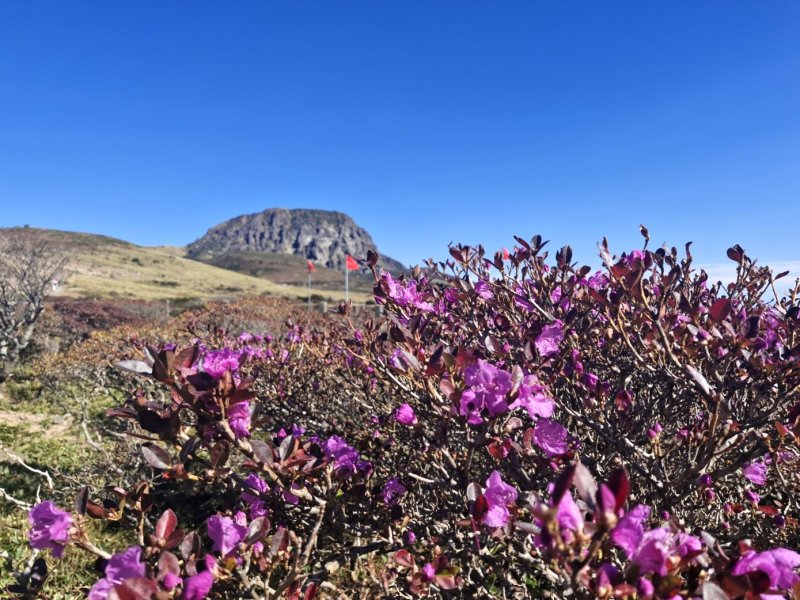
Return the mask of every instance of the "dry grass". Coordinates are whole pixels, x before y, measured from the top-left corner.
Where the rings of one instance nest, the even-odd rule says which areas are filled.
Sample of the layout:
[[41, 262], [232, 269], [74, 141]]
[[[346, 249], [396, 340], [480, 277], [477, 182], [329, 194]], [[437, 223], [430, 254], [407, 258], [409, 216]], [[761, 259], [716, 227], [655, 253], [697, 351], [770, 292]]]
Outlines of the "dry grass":
[[[304, 286], [279, 284], [262, 277], [255, 277], [184, 258], [184, 249], [175, 247], [143, 247], [103, 236], [89, 234], [43, 230], [43, 234], [64, 249], [70, 258], [68, 280], [59, 295], [75, 297], [123, 298], [144, 300], [191, 299], [220, 299], [251, 295], [273, 295], [305, 299], [307, 292]], [[344, 299], [344, 289], [326, 289], [322, 294], [337, 302]], [[361, 303], [371, 299], [371, 294], [354, 291], [349, 295], [354, 302]], [[305, 276], [305, 261], [299, 264], [299, 280]], [[288, 269], [293, 268], [294, 262], [290, 261]]]

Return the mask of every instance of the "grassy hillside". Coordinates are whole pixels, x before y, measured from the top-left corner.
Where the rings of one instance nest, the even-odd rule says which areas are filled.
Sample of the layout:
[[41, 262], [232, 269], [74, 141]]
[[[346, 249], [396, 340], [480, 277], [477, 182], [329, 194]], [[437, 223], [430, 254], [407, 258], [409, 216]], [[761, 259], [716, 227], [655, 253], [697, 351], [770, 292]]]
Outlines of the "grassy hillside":
[[[248, 252], [230, 252], [221, 256], [203, 260], [209, 264], [280, 284], [302, 287], [306, 285], [307, 272], [306, 259], [300, 256], [270, 253]], [[340, 291], [344, 284], [344, 276], [343, 272], [326, 268], [316, 264], [316, 270], [312, 275], [312, 286], [317, 292], [326, 294], [330, 291]], [[371, 294], [373, 285], [371, 273], [368, 280], [363, 274], [350, 274], [350, 291]]]
[[[59, 295], [77, 297], [121, 298], [149, 300], [226, 298], [245, 295], [264, 294], [305, 298], [307, 293], [304, 285], [287, 285], [184, 258], [184, 249], [175, 247], [143, 247], [105, 236], [48, 230], [33, 230], [43, 235], [69, 255], [70, 260], [68, 278]], [[343, 285], [323, 291], [323, 295], [334, 300], [342, 300], [344, 296]], [[355, 291], [350, 295], [354, 302], [364, 302], [371, 298], [371, 294]], [[303, 262], [301, 273], [305, 270]]]

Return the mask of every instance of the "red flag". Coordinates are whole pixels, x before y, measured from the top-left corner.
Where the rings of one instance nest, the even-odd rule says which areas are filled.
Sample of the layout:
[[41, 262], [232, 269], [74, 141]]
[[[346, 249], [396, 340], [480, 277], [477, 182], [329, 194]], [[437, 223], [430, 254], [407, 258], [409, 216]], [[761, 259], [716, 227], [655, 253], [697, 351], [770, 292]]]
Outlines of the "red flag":
[[510, 255], [508, 250], [504, 247], [502, 249], [502, 257], [504, 260], [508, 260], [510, 259]]
[[349, 255], [347, 255], [346, 260], [346, 264], [347, 270], [359, 270], [360, 268], [359, 264], [357, 262], [354, 258]]
[[317, 271], [314, 265], [311, 260], [307, 260], [307, 269], [309, 273]]

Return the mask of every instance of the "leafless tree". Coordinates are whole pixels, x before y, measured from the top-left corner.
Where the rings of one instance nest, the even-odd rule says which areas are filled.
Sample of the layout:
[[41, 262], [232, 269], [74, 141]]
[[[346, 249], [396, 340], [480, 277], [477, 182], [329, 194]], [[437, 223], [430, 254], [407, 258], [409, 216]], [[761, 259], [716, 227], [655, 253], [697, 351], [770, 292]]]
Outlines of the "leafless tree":
[[25, 228], [0, 229], [0, 382], [7, 378], [25, 350], [30, 344], [36, 323], [44, 308], [45, 299], [57, 285], [67, 263], [67, 256], [41, 232]]

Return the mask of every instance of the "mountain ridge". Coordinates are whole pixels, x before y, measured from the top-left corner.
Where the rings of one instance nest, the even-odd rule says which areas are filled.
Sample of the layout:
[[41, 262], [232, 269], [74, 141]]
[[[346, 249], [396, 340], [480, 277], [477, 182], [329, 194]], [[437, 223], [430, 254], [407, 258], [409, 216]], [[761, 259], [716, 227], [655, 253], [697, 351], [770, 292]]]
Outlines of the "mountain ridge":
[[[347, 254], [356, 258], [365, 258], [368, 250], [380, 253], [370, 234], [344, 212], [316, 209], [298, 209], [270, 208], [263, 211], [237, 216], [213, 226], [202, 236], [187, 246], [187, 256], [196, 260], [206, 260], [218, 258], [228, 253], [250, 252], [297, 255], [331, 269], [344, 270]], [[377, 266], [394, 273], [406, 271], [407, 267], [393, 258], [382, 255]]]

